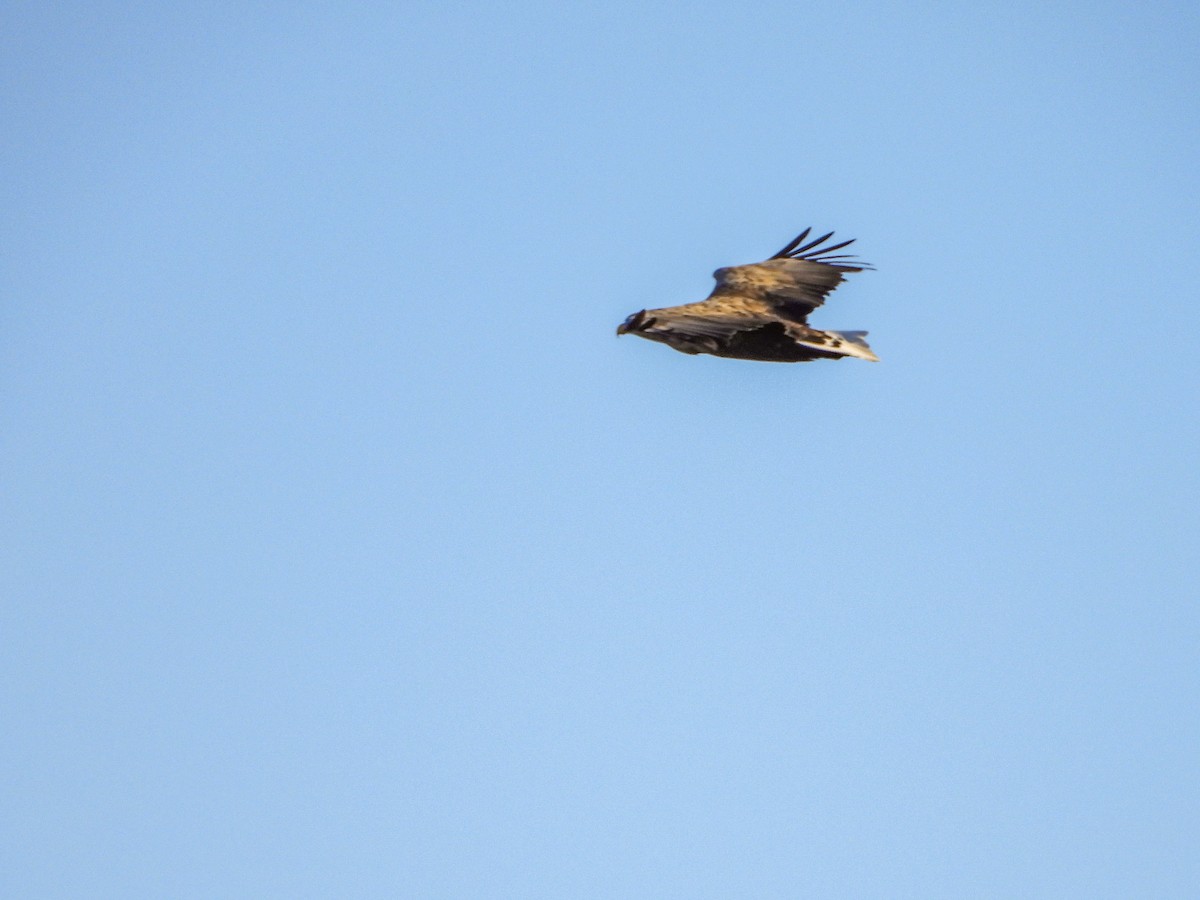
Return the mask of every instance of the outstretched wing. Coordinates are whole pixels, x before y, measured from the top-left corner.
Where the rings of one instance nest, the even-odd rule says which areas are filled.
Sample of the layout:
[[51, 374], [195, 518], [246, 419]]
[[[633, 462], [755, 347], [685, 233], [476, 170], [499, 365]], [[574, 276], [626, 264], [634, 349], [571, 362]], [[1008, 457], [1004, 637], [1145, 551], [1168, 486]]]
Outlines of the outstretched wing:
[[832, 232], [801, 246], [810, 231], [810, 227], [772, 257], [760, 263], [722, 268], [713, 273], [718, 283], [707, 300], [714, 302], [745, 298], [765, 303], [780, 316], [793, 321], [804, 322], [809, 314], [823, 303], [826, 296], [840, 284], [845, 274], [872, 268], [865, 263], [857, 262], [852, 254], [833, 254], [851, 244], [853, 240], [825, 246], [821, 246], [833, 236]]
[[772, 324], [779, 325], [779, 319], [768, 306], [761, 301], [738, 297], [711, 299], [681, 306], [641, 311], [630, 316], [617, 330], [617, 334], [633, 333], [646, 338], [666, 343], [684, 352], [693, 353], [715, 353], [738, 334]]

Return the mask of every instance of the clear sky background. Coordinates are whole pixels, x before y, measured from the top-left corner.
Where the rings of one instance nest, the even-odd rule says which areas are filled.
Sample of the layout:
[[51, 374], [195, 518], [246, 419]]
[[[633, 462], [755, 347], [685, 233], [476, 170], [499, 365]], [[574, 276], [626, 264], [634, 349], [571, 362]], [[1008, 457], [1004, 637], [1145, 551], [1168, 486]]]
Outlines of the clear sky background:
[[[0, 893], [7, 897], [946, 897], [1200, 897], [1200, 657], [1197, 387], [1200, 325], [1200, 13], [1194, 3], [847, 3], [838, 4], [4, 3], [0, 41], [3, 105], [0, 127], [0, 588]], [[849, 238], [878, 271], [852, 276], [812, 319], [817, 326], [868, 329], [882, 363], [767, 364], [687, 356], [613, 331], [630, 311], [703, 298], [715, 267], [763, 259], [808, 224]]]

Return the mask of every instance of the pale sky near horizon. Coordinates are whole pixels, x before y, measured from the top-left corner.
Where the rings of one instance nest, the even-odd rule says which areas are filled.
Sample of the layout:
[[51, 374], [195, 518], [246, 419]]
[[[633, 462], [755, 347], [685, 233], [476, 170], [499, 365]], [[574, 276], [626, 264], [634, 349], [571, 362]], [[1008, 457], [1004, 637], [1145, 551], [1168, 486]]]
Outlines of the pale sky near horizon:
[[[0, 641], [0, 894], [6, 897], [638, 897], [1189, 898], [1200, 895], [1200, 625], [1197, 541], [1200, 219], [1199, 11], [1193, 3], [850, 3], [841, 4], [7, 3], [0, 6], [0, 247]], [[853, 275], [812, 318], [817, 327], [867, 330], [882, 361], [776, 365], [687, 356], [613, 331], [630, 311], [703, 298], [715, 267], [763, 259], [808, 225], [846, 237], [877, 271]]]

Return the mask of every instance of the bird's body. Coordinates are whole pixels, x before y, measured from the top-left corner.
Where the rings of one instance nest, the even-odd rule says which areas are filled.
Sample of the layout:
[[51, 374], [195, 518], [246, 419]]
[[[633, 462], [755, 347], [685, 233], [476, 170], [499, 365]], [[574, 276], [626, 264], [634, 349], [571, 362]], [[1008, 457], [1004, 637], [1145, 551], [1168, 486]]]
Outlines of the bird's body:
[[617, 331], [664, 343], [688, 355], [705, 353], [723, 357], [768, 361], [797, 362], [850, 356], [874, 361], [878, 359], [864, 340], [866, 331], [822, 331], [807, 325], [807, 317], [843, 279], [843, 274], [871, 268], [847, 255], [831, 256], [831, 252], [851, 244], [852, 240], [819, 249], [832, 233], [800, 247], [812, 229], [808, 229], [772, 258], [759, 263], [718, 269], [713, 275], [718, 284], [706, 300], [685, 305], [640, 311], [628, 317]]

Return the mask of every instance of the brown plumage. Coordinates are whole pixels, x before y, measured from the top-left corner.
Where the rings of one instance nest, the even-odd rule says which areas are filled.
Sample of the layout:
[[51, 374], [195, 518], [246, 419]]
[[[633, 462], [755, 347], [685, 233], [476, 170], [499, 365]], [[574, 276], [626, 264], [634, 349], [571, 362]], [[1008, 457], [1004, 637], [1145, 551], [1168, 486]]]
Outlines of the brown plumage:
[[754, 360], [794, 362], [851, 357], [878, 361], [865, 340], [866, 331], [822, 331], [808, 326], [807, 318], [843, 280], [845, 274], [873, 268], [848, 254], [830, 255], [854, 242], [850, 240], [824, 247], [832, 232], [801, 246], [811, 231], [810, 227], [768, 260], [754, 264], [722, 268], [713, 273], [717, 283], [709, 297], [700, 302], [633, 313], [617, 330], [618, 335], [627, 333], [663, 343], [685, 353]]

